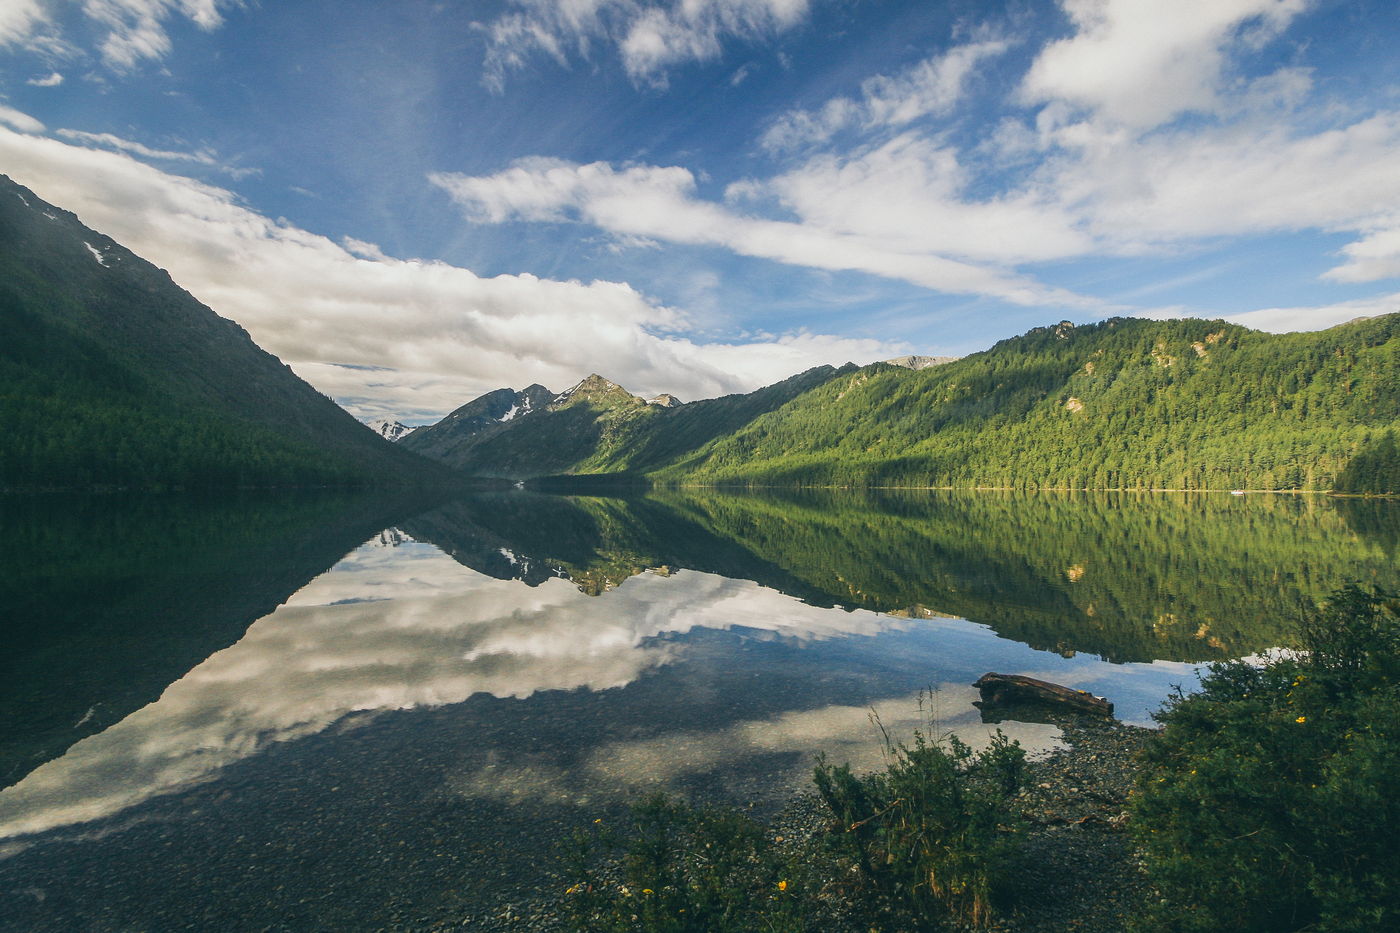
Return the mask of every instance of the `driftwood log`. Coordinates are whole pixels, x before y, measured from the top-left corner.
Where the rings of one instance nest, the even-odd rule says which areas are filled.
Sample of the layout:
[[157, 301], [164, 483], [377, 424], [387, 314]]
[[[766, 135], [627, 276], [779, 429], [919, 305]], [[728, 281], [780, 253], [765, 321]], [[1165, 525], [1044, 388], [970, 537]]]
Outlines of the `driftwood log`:
[[1079, 690], [1021, 675], [1011, 675], [988, 672], [972, 685], [980, 690], [983, 707], [1001, 707], [1023, 705], [1050, 707], [1093, 715], [1112, 716], [1113, 704], [1104, 698]]

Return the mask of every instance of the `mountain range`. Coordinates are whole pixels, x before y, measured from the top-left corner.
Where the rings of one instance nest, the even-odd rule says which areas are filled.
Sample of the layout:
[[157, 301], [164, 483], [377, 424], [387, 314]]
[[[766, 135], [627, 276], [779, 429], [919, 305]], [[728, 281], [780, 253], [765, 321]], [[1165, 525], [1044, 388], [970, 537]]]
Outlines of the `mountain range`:
[[256, 345], [240, 326], [219, 316], [173, 282], [165, 272], [4, 176], [0, 176], [0, 427], [7, 441], [0, 449], [0, 488], [120, 486], [204, 487], [299, 485], [380, 485], [441, 483], [453, 477], [439, 466], [385, 441]]
[[[662, 408], [595, 374], [549, 402], [540, 386], [528, 410], [508, 388], [488, 394], [404, 438], [404, 445], [473, 475], [525, 480], [566, 475], [579, 481], [632, 480], [704, 485], [1237, 489], [1327, 489], [1363, 493], [1400, 492], [1400, 456], [1393, 430], [1400, 425], [1400, 314], [1355, 321], [1320, 332], [1271, 335], [1221, 321], [1116, 319], [1082, 327], [1065, 322], [1031, 331], [964, 358], [908, 357], [867, 366], [819, 367], [759, 391]], [[514, 417], [485, 416], [508, 406]]]
[[466, 404], [435, 425], [418, 428], [400, 442], [403, 446], [475, 476], [518, 480], [558, 474], [586, 474], [603, 477], [635, 477], [663, 467], [741, 428], [757, 417], [778, 408], [838, 374], [856, 369], [849, 365], [843, 369], [821, 366], [754, 392], [681, 404], [674, 396], [666, 395], [645, 399], [594, 373], [557, 396], [537, 384], [517, 393], [509, 389], [496, 390]]
[[395, 421], [364, 426], [147, 261], [0, 175], [0, 433], [0, 488], [448, 484], [471, 478], [545, 483], [1151, 489], [1302, 489], [1400, 494], [1400, 313], [1359, 320], [1318, 332], [1271, 335], [1221, 321], [1114, 318], [1095, 324], [1040, 327], [963, 358], [911, 356], [869, 365], [820, 366], [755, 391], [684, 403], [669, 393], [642, 397], [595, 373], [559, 394], [539, 384], [488, 391], [432, 425], [408, 429]]

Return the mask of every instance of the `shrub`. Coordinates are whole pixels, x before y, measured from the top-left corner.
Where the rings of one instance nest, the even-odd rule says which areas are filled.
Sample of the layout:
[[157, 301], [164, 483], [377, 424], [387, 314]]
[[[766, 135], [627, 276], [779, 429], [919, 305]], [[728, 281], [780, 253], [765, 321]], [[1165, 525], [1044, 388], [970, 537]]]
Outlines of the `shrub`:
[[1257, 666], [1238, 661], [1210, 666], [1198, 693], [1175, 696], [1157, 717], [1165, 728], [1148, 744], [1133, 805], [1133, 827], [1161, 899], [1147, 915], [1147, 925], [1170, 930], [1368, 930], [1400, 927], [1400, 860], [1393, 841], [1400, 828], [1400, 605], [1394, 594], [1351, 587], [1339, 591], [1301, 624], [1298, 650]]
[[[732, 810], [692, 807], [657, 793], [633, 807], [631, 825], [622, 833], [600, 826], [576, 837], [571, 867], [577, 880], [567, 891], [568, 918], [574, 929], [599, 933], [792, 933], [808, 929], [807, 867], [785, 859], [756, 822]], [[609, 877], [605, 866], [620, 869], [620, 874]]]
[[916, 923], [925, 928], [951, 921], [981, 925], [990, 920], [993, 904], [1004, 885], [1014, 851], [1011, 838], [1016, 822], [1008, 801], [1021, 787], [1025, 752], [998, 731], [989, 748], [977, 754], [954, 736], [931, 742], [922, 731], [915, 731], [912, 746], [886, 740], [888, 763], [886, 770], [857, 778], [846, 764], [835, 768], [820, 757], [813, 776], [820, 795], [842, 829], [837, 838], [874, 888], [904, 907]]

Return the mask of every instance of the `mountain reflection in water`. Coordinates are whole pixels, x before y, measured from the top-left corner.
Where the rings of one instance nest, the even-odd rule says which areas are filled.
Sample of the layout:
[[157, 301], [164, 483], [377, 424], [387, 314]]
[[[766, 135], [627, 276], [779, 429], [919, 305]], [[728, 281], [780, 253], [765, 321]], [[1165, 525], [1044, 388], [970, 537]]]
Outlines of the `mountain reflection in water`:
[[[812, 606], [756, 584], [700, 572], [640, 575], [597, 599], [557, 576], [531, 589], [466, 570], [432, 546], [395, 536], [391, 545], [363, 546], [251, 627], [238, 643], [211, 656], [166, 690], [159, 699], [104, 731], [80, 742], [0, 795], [0, 838], [108, 816], [151, 796], [199, 781], [269, 745], [318, 732], [354, 713], [450, 705], [477, 694], [522, 698], [544, 690], [604, 690], [627, 685], [650, 670], [684, 658], [684, 634], [695, 629], [742, 629], [751, 637], [770, 636], [796, 642], [903, 631], [926, 624], [865, 611], [844, 612]], [[600, 749], [581, 770], [613, 786], [717, 762], [734, 746], [803, 751], [854, 727], [868, 740], [867, 707], [857, 706], [784, 714], [775, 721], [739, 722], [718, 735], [689, 735], [682, 725], [666, 740]], [[965, 679], [957, 692], [956, 711], [966, 720], [972, 696]], [[908, 698], [886, 710], [895, 721], [907, 717], [915, 700]], [[666, 747], [686, 744], [684, 758], [666, 762]], [[495, 776], [488, 787], [519, 789]], [[474, 786], [469, 776], [458, 787]]]
[[[987, 670], [1030, 674], [1110, 696], [1122, 718], [1140, 723], [1201, 661], [1256, 653], [1287, 641], [1297, 607], [1352, 579], [1394, 587], [1400, 510], [1390, 503], [1286, 497], [797, 491], [776, 494], [665, 490], [640, 498], [484, 494], [434, 507], [345, 496], [242, 497], [234, 501], [49, 499], [0, 512], [0, 536], [18, 545], [0, 589], [8, 623], [0, 665], [0, 885], [9, 910], [0, 930], [313, 927], [363, 929], [454, 924], [520, 903], [553, 863], [552, 842], [656, 787], [770, 811], [807, 783], [815, 752], [865, 768], [880, 764], [872, 710], [897, 738], [920, 726], [985, 738], [970, 683]], [[1003, 725], [1031, 749], [1054, 744], [1059, 731], [1033, 722]], [[919, 709], [919, 694], [932, 687], [931, 722]]]

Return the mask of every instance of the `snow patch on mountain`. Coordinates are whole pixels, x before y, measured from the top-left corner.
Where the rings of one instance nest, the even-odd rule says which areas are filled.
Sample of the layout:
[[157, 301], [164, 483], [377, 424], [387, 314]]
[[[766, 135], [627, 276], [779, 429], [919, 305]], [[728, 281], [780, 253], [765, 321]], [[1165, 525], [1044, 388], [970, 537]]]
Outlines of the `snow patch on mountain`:
[[367, 426], [386, 439], [392, 442], [397, 442], [414, 429], [395, 421], [381, 419], [367, 422]]
[[89, 251], [95, 260], [101, 265], [105, 267], [109, 265], [104, 255], [95, 247], [85, 241], [84, 240], [84, 245]]

